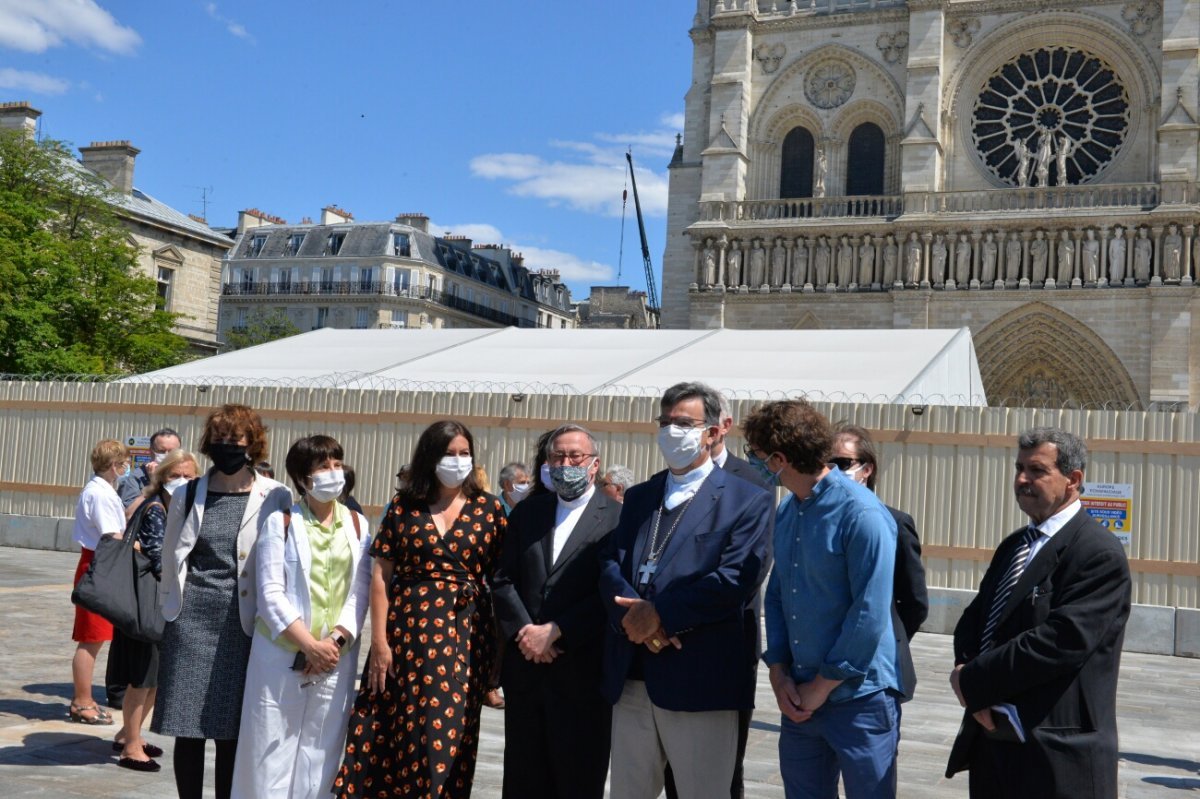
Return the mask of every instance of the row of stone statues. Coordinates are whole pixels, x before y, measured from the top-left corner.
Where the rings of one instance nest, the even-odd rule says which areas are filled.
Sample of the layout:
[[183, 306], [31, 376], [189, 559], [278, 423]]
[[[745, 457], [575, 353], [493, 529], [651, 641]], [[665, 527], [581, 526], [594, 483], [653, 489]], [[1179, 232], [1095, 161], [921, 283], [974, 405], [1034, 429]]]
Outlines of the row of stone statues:
[[922, 232], [783, 238], [711, 239], [696, 242], [695, 281], [692, 290], [781, 291], [879, 290], [926, 287], [946, 288], [1011, 288], [1021, 286], [1044, 287], [1191, 284], [1194, 265], [1200, 265], [1200, 239], [1194, 226], [1171, 223], [1163, 227], [1126, 227], [1020, 231]]

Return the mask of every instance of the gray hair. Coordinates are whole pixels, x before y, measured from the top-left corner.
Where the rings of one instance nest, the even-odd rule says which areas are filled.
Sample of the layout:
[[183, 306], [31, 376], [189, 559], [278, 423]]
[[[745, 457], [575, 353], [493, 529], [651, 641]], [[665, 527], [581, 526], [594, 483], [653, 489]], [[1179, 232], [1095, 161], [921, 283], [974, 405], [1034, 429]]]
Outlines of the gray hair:
[[572, 423], [568, 423], [562, 425], [554, 430], [546, 440], [544, 455], [548, 460], [550, 451], [551, 452], [556, 441], [561, 436], [573, 432], [579, 432], [585, 434], [589, 441], [589, 445], [594, 455], [599, 456], [599, 446], [593, 434], [586, 428], [580, 425]]
[[718, 393], [720, 413], [720, 421], [723, 423], [726, 418], [733, 419], [729, 402], [724, 393]]
[[498, 479], [501, 484], [512, 481], [516, 478], [518, 474], [524, 474], [529, 477], [529, 470], [522, 462], [510, 462], [501, 469]]
[[688, 399], [698, 398], [702, 400], [704, 411], [704, 424], [711, 426], [720, 425], [722, 397], [715, 389], [701, 382], [680, 382], [667, 389], [660, 402], [660, 413], [664, 414], [677, 404]]
[[1038, 427], [1024, 431], [1019, 435], [1018, 442], [1019, 449], [1024, 450], [1034, 449], [1044, 444], [1052, 444], [1057, 448], [1056, 466], [1062, 475], [1067, 475], [1076, 470], [1086, 470], [1087, 456], [1086, 443], [1079, 437], [1062, 429], [1047, 427]]
[[611, 466], [604, 474], [603, 478], [614, 484], [621, 485], [623, 489], [627, 489], [636, 483], [632, 470], [625, 466], [621, 465]]

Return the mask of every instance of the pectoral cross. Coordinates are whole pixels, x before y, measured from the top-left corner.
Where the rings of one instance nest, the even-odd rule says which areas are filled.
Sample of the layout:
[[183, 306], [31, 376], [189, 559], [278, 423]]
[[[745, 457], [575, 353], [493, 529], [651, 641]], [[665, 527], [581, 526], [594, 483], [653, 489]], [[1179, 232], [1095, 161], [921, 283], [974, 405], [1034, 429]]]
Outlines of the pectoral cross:
[[638, 584], [640, 588], [648, 585], [657, 568], [657, 562], [654, 560], [649, 560], [638, 568]]

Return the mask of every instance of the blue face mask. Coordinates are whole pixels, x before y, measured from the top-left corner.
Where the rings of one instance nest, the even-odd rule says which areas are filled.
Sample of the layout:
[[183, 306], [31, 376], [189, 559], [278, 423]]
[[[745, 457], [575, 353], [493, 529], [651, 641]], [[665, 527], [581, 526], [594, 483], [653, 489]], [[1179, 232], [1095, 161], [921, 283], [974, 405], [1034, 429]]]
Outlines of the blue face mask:
[[771, 486], [779, 486], [779, 478], [783, 468], [778, 472], [772, 472], [767, 464], [767, 461], [758, 457], [752, 453], [748, 452], [746, 453], [748, 461], [758, 472], [767, 483]]
[[550, 467], [550, 477], [557, 495], [564, 500], [569, 501], [577, 498], [585, 493], [590, 483], [589, 476], [590, 463], [589, 465], [565, 465]]

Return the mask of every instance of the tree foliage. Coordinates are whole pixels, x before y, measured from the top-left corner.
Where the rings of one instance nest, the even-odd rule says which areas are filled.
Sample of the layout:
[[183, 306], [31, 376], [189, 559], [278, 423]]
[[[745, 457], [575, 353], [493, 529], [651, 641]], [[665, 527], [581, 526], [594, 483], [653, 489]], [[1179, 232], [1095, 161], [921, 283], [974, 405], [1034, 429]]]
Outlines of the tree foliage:
[[0, 131], [0, 372], [23, 374], [48, 373], [122, 374], [166, 367], [183, 360], [187, 341], [171, 330], [177, 315], [158, 309], [156, 281], [138, 270], [137, 253], [113, 208], [111, 190], [101, 181], [79, 167], [64, 144], [52, 141], [34, 142], [17, 131]]
[[257, 309], [249, 315], [244, 328], [235, 328], [225, 335], [228, 350], [237, 350], [298, 334], [302, 332], [291, 321], [283, 309], [275, 308], [268, 311]]

